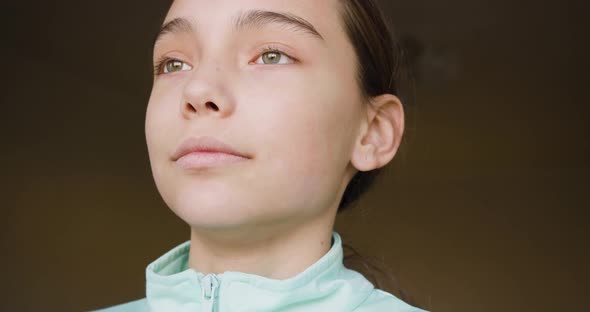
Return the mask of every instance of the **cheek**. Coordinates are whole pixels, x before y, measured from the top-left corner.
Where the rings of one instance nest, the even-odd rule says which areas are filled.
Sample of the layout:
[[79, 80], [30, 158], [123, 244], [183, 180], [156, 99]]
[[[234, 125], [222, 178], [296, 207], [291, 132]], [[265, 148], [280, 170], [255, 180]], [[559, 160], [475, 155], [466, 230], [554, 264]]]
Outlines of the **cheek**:
[[170, 133], [173, 129], [174, 118], [179, 118], [173, 114], [178, 114], [178, 92], [160, 92], [170, 86], [162, 87], [160, 86], [153, 89], [147, 106], [145, 120], [145, 131], [147, 144], [151, 154], [161, 149], [160, 145], [174, 137], [174, 133]]
[[294, 178], [310, 179], [315, 177], [318, 179], [339, 178], [338, 173], [344, 170], [348, 163], [355, 121], [355, 106], [354, 97], [346, 93], [339, 78], [326, 71], [318, 73], [307, 73], [303, 75], [289, 75], [289, 78], [275, 79], [274, 88], [250, 88], [247, 98], [252, 99], [252, 105], [256, 107], [256, 116], [251, 116], [254, 132], [253, 137], [264, 138], [265, 152], [276, 169], [289, 174]]
[[153, 178], [157, 188], [163, 199], [169, 207], [177, 213], [178, 207], [182, 207], [182, 194], [190, 191], [182, 192], [183, 183], [170, 167], [170, 157], [174, 147], [175, 141], [181, 134], [182, 130], [177, 126], [179, 123], [178, 111], [180, 103], [179, 92], [175, 87], [168, 85], [158, 85], [153, 88], [147, 105], [145, 123], [145, 132], [149, 158]]
[[[146, 111], [145, 128], [145, 133], [149, 159], [153, 177], [158, 187], [162, 192], [162, 185], [163, 181], [169, 179], [170, 171], [167, 165], [175, 144], [174, 140], [178, 138], [180, 129], [174, 126], [178, 124], [178, 111], [179, 107], [178, 92], [160, 92], [166, 88], [159, 86], [152, 90]], [[171, 180], [166, 183], [172, 183]]]

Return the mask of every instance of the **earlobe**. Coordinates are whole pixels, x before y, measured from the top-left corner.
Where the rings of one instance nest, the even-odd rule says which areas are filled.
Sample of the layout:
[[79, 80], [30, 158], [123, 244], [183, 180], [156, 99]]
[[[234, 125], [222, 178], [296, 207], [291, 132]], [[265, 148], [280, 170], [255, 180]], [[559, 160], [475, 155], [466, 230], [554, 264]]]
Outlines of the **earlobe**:
[[403, 135], [404, 127], [404, 110], [401, 101], [395, 96], [391, 94], [384, 94], [372, 98], [368, 104], [366, 123], [364, 123], [357, 139], [351, 160], [354, 167], [360, 171], [368, 171], [382, 167], [391, 161], [397, 152]]

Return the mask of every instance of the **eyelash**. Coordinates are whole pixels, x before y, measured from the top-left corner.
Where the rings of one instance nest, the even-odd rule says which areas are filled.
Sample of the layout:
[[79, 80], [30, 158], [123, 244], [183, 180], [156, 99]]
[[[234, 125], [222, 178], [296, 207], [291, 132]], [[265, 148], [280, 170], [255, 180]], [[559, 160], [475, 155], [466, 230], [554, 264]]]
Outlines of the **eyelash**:
[[[163, 69], [166, 64], [171, 61], [185, 62], [176, 58], [172, 58], [167, 56], [163, 56], [157, 61], [154, 67], [154, 74], [157, 76], [164, 74]], [[263, 48], [261, 52], [256, 56], [256, 60], [262, 55], [266, 53], [277, 53], [289, 58], [294, 62], [298, 62], [298, 60], [286, 53], [281, 49], [274, 46], [270, 45]]]

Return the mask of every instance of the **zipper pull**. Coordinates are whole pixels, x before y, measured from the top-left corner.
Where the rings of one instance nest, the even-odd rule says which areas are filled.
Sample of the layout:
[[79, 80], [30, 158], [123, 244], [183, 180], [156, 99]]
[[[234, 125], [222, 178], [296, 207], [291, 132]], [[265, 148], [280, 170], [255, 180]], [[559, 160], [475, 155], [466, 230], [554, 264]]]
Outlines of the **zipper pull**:
[[215, 299], [217, 295], [217, 290], [219, 286], [219, 282], [218, 278], [215, 274], [211, 273], [203, 277], [201, 281], [202, 295], [202, 312], [213, 312], [214, 310]]

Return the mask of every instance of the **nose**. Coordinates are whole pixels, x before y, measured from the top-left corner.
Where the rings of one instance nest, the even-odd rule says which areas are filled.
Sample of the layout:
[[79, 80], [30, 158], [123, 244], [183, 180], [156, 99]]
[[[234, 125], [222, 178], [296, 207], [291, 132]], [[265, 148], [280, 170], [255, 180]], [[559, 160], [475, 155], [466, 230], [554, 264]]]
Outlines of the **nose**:
[[235, 104], [230, 93], [229, 82], [228, 77], [218, 65], [201, 63], [199, 67], [194, 69], [192, 74], [186, 83], [183, 90], [183, 99], [181, 103], [181, 113], [184, 118], [188, 119], [192, 119], [198, 116], [213, 115], [219, 117], [225, 117], [231, 114], [235, 108]]

